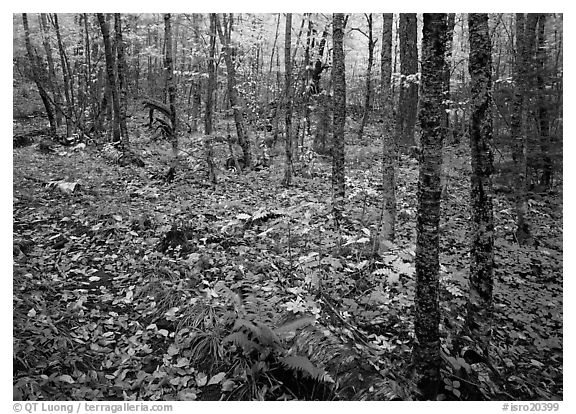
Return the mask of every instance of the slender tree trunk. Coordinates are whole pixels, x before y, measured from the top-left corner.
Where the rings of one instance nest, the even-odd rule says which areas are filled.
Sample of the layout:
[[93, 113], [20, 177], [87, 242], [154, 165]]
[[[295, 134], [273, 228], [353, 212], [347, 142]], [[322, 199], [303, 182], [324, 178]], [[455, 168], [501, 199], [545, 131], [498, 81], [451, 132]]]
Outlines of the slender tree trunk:
[[49, 33], [49, 28], [46, 13], [40, 13], [40, 27], [42, 32], [43, 42], [43, 46], [46, 54], [48, 66], [48, 79], [50, 87], [54, 97], [55, 117], [56, 125], [57, 127], [61, 125], [64, 116], [62, 112], [63, 105], [62, 102], [62, 94], [58, 83], [52, 49], [48, 35]]
[[64, 93], [66, 104], [66, 136], [69, 137], [73, 135], [73, 124], [72, 120], [73, 114], [72, 110], [73, 100], [71, 95], [72, 91], [72, 87], [70, 73], [68, 69], [68, 60], [66, 56], [65, 51], [60, 32], [58, 17], [56, 13], [53, 16], [54, 20], [53, 21], [56, 33], [63, 76], [64, 84]]
[[233, 21], [233, 17], [230, 13], [228, 20], [224, 17], [224, 29], [221, 25], [217, 15], [216, 16], [216, 26], [223, 49], [224, 53], [224, 59], [227, 67], [228, 77], [228, 96], [230, 105], [233, 110], [239, 145], [242, 147], [244, 164], [247, 169], [251, 169], [252, 165], [251, 144], [247, 134], [244, 117], [244, 112], [242, 108], [236, 85], [235, 52], [235, 48], [231, 46], [231, 33]]
[[416, 77], [418, 70], [417, 27], [417, 21], [416, 14], [410, 14], [400, 13], [400, 63], [402, 79], [402, 84], [400, 90], [400, 95], [397, 126], [398, 130], [397, 132], [399, 141], [403, 146], [411, 146], [415, 144], [414, 133], [416, 120], [418, 101], [418, 85]]
[[368, 28], [368, 63], [366, 75], [366, 89], [365, 96], [364, 111], [358, 133], [358, 141], [361, 142], [364, 129], [367, 122], [372, 109], [371, 104], [371, 80], [372, 72], [373, 58], [375, 43], [373, 39], [373, 18], [372, 13], [368, 13], [366, 17]]
[[415, 322], [416, 343], [414, 346], [413, 355], [416, 368], [416, 383], [425, 399], [435, 399], [440, 385], [440, 368], [441, 364], [439, 326], [440, 319], [439, 308], [439, 231], [441, 192], [440, 178], [441, 174], [443, 139], [444, 131], [441, 127], [443, 115], [443, 71], [445, 63], [446, 14], [425, 14], [422, 45], [422, 69], [421, 86], [423, 91], [419, 116], [422, 129], [420, 166], [418, 188], [417, 229], [416, 256], [415, 263], [416, 273]]
[[492, 140], [493, 134], [491, 105], [492, 73], [491, 45], [487, 14], [469, 14], [468, 18], [470, 47], [469, 70], [471, 78], [471, 94], [472, 110], [470, 124], [470, 138], [472, 169], [471, 182], [472, 215], [471, 226], [472, 243], [470, 255], [470, 286], [468, 302], [467, 323], [471, 337], [487, 358], [489, 353], [492, 324], [493, 303], [492, 299], [494, 264], [494, 232], [492, 179], [493, 167]]
[[212, 118], [213, 108], [213, 98], [216, 82], [215, 47], [216, 49], [216, 15], [213, 13], [209, 15], [210, 19], [210, 28], [209, 35], [210, 41], [209, 56], [207, 64], [208, 70], [208, 79], [205, 102], [205, 106], [204, 127], [205, 131], [204, 146], [208, 175], [208, 180], [215, 186], [217, 182], [215, 171], [214, 158], [212, 144], [212, 139], [211, 135], [213, 130], [213, 122]]
[[511, 119], [511, 132], [513, 143], [512, 153], [516, 174], [516, 182], [515, 205], [517, 221], [517, 227], [516, 236], [519, 244], [527, 244], [531, 238], [531, 233], [529, 224], [526, 219], [526, 215], [528, 210], [527, 197], [527, 152], [525, 103], [526, 87], [526, 81], [525, 40], [525, 18], [524, 13], [516, 13], [516, 27], [515, 80], [515, 84], [513, 108]]
[[104, 14], [98, 13], [97, 15], [103, 37], [104, 42], [106, 67], [111, 96], [112, 96], [113, 120], [113, 138], [115, 142], [121, 141], [120, 124], [120, 106], [118, 89], [117, 89], [115, 72], [114, 68], [115, 64], [114, 53], [113, 55], [110, 36], [109, 25]]
[[529, 188], [537, 182], [539, 177], [535, 176], [540, 158], [539, 141], [537, 134], [538, 127], [537, 123], [538, 119], [536, 93], [537, 89], [536, 78], [537, 67], [536, 56], [536, 44], [537, 40], [536, 36], [538, 23], [538, 14], [534, 13], [528, 13], [525, 23], [524, 36], [525, 45], [523, 49], [526, 68], [524, 95], [526, 116], [527, 154], [527, 184]]
[[129, 147], [129, 139], [126, 116], [127, 110], [127, 88], [126, 75], [127, 67], [125, 59], [124, 48], [125, 48], [123, 39], [122, 30], [121, 13], [114, 13], [115, 25], [116, 42], [117, 56], [118, 87], [119, 91], [119, 118], [121, 135], [125, 152]]
[[86, 96], [86, 101], [85, 105], [90, 108], [91, 121], [95, 124], [96, 109], [96, 105], [98, 101], [98, 96], [94, 92], [93, 76], [92, 57], [89, 27], [89, 15], [84, 12], [83, 16], [85, 39], [84, 37], [85, 51], [85, 63], [86, 67], [85, 76], [85, 82], [86, 88], [85, 92]]
[[[192, 82], [191, 91], [192, 97], [191, 132], [198, 132], [198, 120], [200, 117], [202, 94], [202, 83], [200, 77], [196, 74], [200, 74], [200, 65], [197, 57], [193, 57], [193, 67], [195, 74]], [[200, 22], [200, 14], [193, 14], [193, 34], [194, 44], [198, 47], [200, 47], [200, 39], [198, 34]]]
[[334, 197], [333, 206], [337, 221], [341, 218], [342, 212], [344, 207], [345, 187], [345, 143], [344, 132], [346, 117], [346, 91], [345, 68], [345, 58], [343, 46], [344, 30], [344, 15], [336, 12], [333, 16], [333, 58], [332, 81], [334, 92], [333, 135], [333, 147], [332, 151], [333, 159], [332, 177], [333, 197]]
[[303, 102], [305, 122], [306, 133], [309, 137], [311, 134], [310, 105], [309, 104], [311, 92], [310, 89], [310, 84], [311, 80], [310, 75], [310, 71], [307, 69], [310, 65], [310, 50], [312, 31], [312, 24], [311, 15], [309, 15], [306, 45], [304, 59], [304, 66], [305, 72], [304, 83], [305, 81], [304, 90], [304, 95]]
[[211, 135], [213, 128], [213, 121], [212, 117], [213, 109], [213, 98], [216, 85], [216, 71], [215, 56], [216, 34], [216, 13], [210, 13], [210, 30], [209, 34], [210, 40], [210, 44], [208, 64], [208, 82], [205, 103], [205, 113], [204, 122], [206, 135]]
[[286, 16], [285, 39], [285, 123], [286, 127], [285, 148], [285, 154], [286, 158], [283, 185], [287, 187], [291, 185], [292, 177], [292, 139], [292, 102], [293, 98], [292, 89], [292, 69], [291, 46], [291, 36], [292, 14], [287, 12]]
[[393, 111], [392, 98], [390, 86], [392, 69], [392, 32], [393, 14], [383, 14], [383, 26], [381, 60], [381, 98], [383, 129], [382, 134], [383, 152], [382, 157], [383, 167], [382, 171], [383, 175], [382, 179], [383, 185], [383, 203], [382, 220], [380, 236], [380, 240], [394, 241], [395, 236], [396, 206], [396, 177], [397, 159], [396, 138], [391, 124], [395, 115], [388, 113]]
[[53, 136], [57, 136], [57, 126], [53, 108], [47, 91], [44, 84], [46, 83], [45, 78], [48, 77], [42, 74], [39, 60], [32, 47], [30, 39], [30, 32], [28, 23], [27, 14], [23, 12], [22, 19], [25, 35], [25, 42], [26, 48], [34, 82], [35, 82], [44, 105], [50, 126], [50, 131]]
[[270, 60], [269, 71], [266, 82], [265, 97], [265, 103], [267, 104], [269, 103], [268, 99], [270, 86], [269, 85], [269, 80], [272, 75], [272, 70], [274, 58], [274, 53], [276, 49], [276, 45], [279, 33], [279, 29], [281, 13], [278, 13], [277, 25], [276, 27], [275, 36], [272, 48]]
[[538, 29], [536, 58], [537, 64], [537, 76], [536, 76], [538, 92], [537, 97], [537, 108], [540, 138], [540, 147], [542, 163], [542, 174], [539, 181], [542, 186], [549, 188], [551, 184], [553, 172], [552, 161], [550, 155], [550, 135], [549, 126], [550, 122], [548, 106], [546, 98], [547, 93], [545, 77], [547, 72], [546, 67], [546, 47], [545, 32], [546, 14], [542, 13], [538, 15]]
[[173, 57], [172, 50], [172, 35], [171, 14], [169, 13], [164, 14], [165, 34], [165, 57], [166, 79], [167, 92], [170, 111], [171, 135], [170, 139], [172, 146], [173, 159], [172, 168], [175, 170], [178, 164], [178, 144], [177, 129], [176, 98], [176, 87], [174, 79]]

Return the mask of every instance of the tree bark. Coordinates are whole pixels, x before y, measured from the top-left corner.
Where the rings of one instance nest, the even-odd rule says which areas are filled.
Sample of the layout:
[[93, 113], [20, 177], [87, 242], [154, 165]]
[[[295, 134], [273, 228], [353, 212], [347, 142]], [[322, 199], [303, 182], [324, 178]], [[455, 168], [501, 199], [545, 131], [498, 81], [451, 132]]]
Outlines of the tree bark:
[[392, 34], [393, 14], [383, 14], [383, 26], [381, 60], [381, 99], [383, 128], [382, 135], [382, 142], [383, 146], [382, 161], [383, 204], [379, 244], [383, 240], [393, 241], [395, 237], [396, 205], [396, 177], [397, 159], [396, 138], [391, 124], [394, 118], [393, 114], [389, 113], [393, 111], [392, 96], [390, 87], [392, 68]]
[[494, 264], [494, 232], [492, 179], [493, 169], [492, 139], [493, 133], [491, 104], [492, 74], [491, 45], [487, 14], [469, 14], [468, 18], [470, 47], [469, 68], [471, 79], [471, 100], [470, 139], [472, 168], [471, 183], [472, 216], [471, 225], [472, 242], [470, 256], [470, 285], [466, 323], [472, 338], [486, 358], [489, 352], [492, 323], [493, 304], [492, 299]]
[[[193, 69], [195, 73], [192, 83], [192, 109], [191, 132], [198, 132], [198, 119], [200, 118], [200, 114], [202, 101], [202, 82], [199, 75], [201, 69], [198, 57], [193, 57]], [[200, 47], [200, 39], [198, 34], [200, 23], [201, 25], [200, 16], [202, 15], [194, 13], [192, 21], [194, 26], [193, 31], [193, 36], [194, 42], [197, 47]]]
[[109, 26], [105, 16], [103, 13], [98, 13], [97, 15], [103, 37], [105, 52], [106, 67], [110, 92], [112, 96], [113, 120], [113, 138], [115, 142], [121, 141], [120, 124], [120, 106], [114, 66], [115, 66], [115, 61], [110, 38]]
[[517, 13], [515, 17], [516, 48], [515, 59], [515, 68], [514, 72], [515, 80], [513, 108], [511, 119], [512, 151], [512, 155], [516, 174], [515, 198], [516, 222], [517, 226], [516, 237], [520, 245], [527, 244], [531, 238], [531, 233], [529, 224], [526, 219], [526, 215], [528, 210], [527, 197], [527, 142], [525, 97], [526, 93], [526, 67], [527, 63], [525, 60], [525, 18], [524, 13]]
[[26, 13], [22, 13], [22, 19], [25, 35], [25, 44], [32, 73], [33, 79], [36, 85], [45, 108], [47, 116], [49, 121], [51, 134], [55, 137], [57, 134], [57, 126], [53, 108], [47, 91], [44, 84], [46, 83], [47, 74], [43, 74], [41, 68], [38, 56], [34, 53], [30, 39], [30, 33], [28, 21]]
[[65, 51], [59, 27], [58, 15], [55, 12], [53, 16], [53, 21], [56, 33], [59, 50], [61, 64], [61, 68], [63, 73], [64, 87], [64, 93], [66, 104], [66, 134], [68, 138], [74, 133], [73, 122], [73, 105], [74, 105], [72, 80], [70, 75], [69, 64]]
[[216, 13], [210, 13], [210, 29], [209, 34], [210, 40], [208, 64], [208, 82], [205, 103], [205, 114], [204, 118], [205, 134], [208, 135], [212, 135], [213, 125], [213, 121], [212, 117], [213, 109], [213, 99], [216, 82], [215, 46], [216, 44]]
[[242, 148], [244, 164], [247, 169], [251, 169], [252, 165], [251, 144], [247, 134], [244, 117], [244, 113], [240, 101], [236, 87], [235, 51], [231, 43], [231, 33], [233, 22], [233, 17], [231, 13], [228, 20], [224, 14], [223, 19], [224, 26], [223, 28], [216, 14], [216, 27], [222, 46], [224, 54], [224, 58], [227, 68], [228, 82], [227, 87], [229, 102], [233, 110], [239, 145]]
[[346, 91], [345, 68], [345, 59], [343, 46], [344, 28], [344, 15], [336, 12], [333, 16], [333, 58], [332, 81], [334, 93], [333, 134], [333, 146], [332, 153], [333, 157], [332, 170], [333, 204], [336, 218], [340, 219], [344, 205], [345, 189], [345, 167], [344, 163], [345, 149], [344, 131], [346, 116]]
[[171, 14], [169, 13], [164, 14], [165, 34], [165, 58], [166, 78], [166, 82], [170, 112], [171, 134], [170, 141], [171, 141], [173, 157], [172, 164], [173, 172], [175, 170], [178, 164], [178, 144], [177, 129], [176, 98], [176, 87], [174, 79], [173, 57], [172, 50], [172, 37]]
[[446, 52], [444, 74], [444, 99], [445, 103], [444, 107], [445, 111], [443, 119], [443, 126], [446, 131], [446, 137], [453, 136], [452, 132], [450, 128], [450, 122], [449, 111], [451, 107], [450, 101], [451, 97], [450, 92], [451, 66], [453, 39], [453, 32], [455, 24], [455, 13], [450, 13], [447, 15]]
[[48, 79], [50, 87], [54, 97], [55, 117], [56, 125], [57, 127], [61, 125], [64, 116], [62, 112], [63, 105], [62, 102], [62, 94], [57, 79], [53, 55], [52, 49], [48, 35], [49, 29], [46, 13], [40, 13], [40, 26], [43, 37], [43, 46], [46, 54], [48, 66]]
[[127, 88], [126, 75], [127, 67], [125, 59], [124, 48], [125, 48], [122, 34], [121, 15], [120, 13], [114, 13], [115, 25], [116, 42], [117, 58], [118, 85], [119, 93], [119, 119], [122, 142], [126, 151], [129, 147], [129, 139], [126, 116], [127, 110]]
[[419, 118], [422, 130], [420, 167], [418, 189], [416, 260], [415, 334], [417, 340], [413, 350], [413, 357], [416, 368], [416, 383], [425, 399], [435, 399], [440, 385], [440, 368], [441, 364], [439, 326], [439, 229], [441, 194], [440, 182], [444, 131], [442, 127], [443, 109], [443, 71], [445, 63], [446, 14], [424, 14], [424, 21], [422, 47], [422, 75], [421, 82], [422, 92]]
[[533, 184], [538, 182], [538, 178], [535, 174], [538, 169], [540, 159], [539, 140], [535, 131], [539, 126], [534, 124], [538, 122], [536, 92], [537, 88], [536, 79], [537, 68], [536, 55], [536, 37], [538, 22], [538, 14], [534, 13], [528, 13], [525, 23], [524, 36], [525, 43], [523, 48], [525, 67], [525, 93], [524, 97], [525, 101], [526, 119], [527, 151], [527, 186], [531, 188]]
[[414, 135], [418, 102], [418, 82], [416, 78], [418, 70], [417, 29], [417, 21], [416, 14], [409, 14], [401, 13], [399, 30], [400, 34], [400, 65], [402, 78], [402, 82], [400, 90], [397, 130], [399, 143], [404, 146], [413, 146], [415, 142]]
[[292, 69], [291, 46], [291, 36], [292, 14], [287, 12], [286, 16], [285, 39], [285, 123], [286, 127], [285, 146], [285, 168], [283, 181], [283, 185], [287, 187], [291, 185], [292, 177], [292, 143], [293, 139], [292, 134], [292, 103], [293, 99], [292, 86]]
[[366, 75], [366, 89], [365, 96], [364, 111], [358, 133], [358, 141], [360, 142], [362, 139], [364, 129], [369, 117], [371, 110], [371, 80], [373, 60], [374, 48], [376, 43], [373, 39], [373, 19], [372, 12], [366, 15], [368, 30], [367, 38], [368, 36], [368, 63]]
[[392, 71], [392, 43], [393, 21], [393, 13], [386, 13], [382, 15], [383, 19], [382, 49], [381, 52], [381, 69], [382, 91], [388, 95], [389, 93]]
[[537, 50], [536, 52], [537, 76], [536, 76], [538, 92], [537, 100], [538, 127], [540, 138], [539, 138], [542, 163], [542, 174], [539, 181], [541, 185], [546, 188], [550, 188], [553, 173], [552, 162], [550, 155], [550, 134], [549, 127], [550, 123], [548, 105], [546, 98], [547, 93], [546, 76], [547, 71], [546, 66], [546, 44], [545, 34], [546, 14], [541, 12], [538, 16]]

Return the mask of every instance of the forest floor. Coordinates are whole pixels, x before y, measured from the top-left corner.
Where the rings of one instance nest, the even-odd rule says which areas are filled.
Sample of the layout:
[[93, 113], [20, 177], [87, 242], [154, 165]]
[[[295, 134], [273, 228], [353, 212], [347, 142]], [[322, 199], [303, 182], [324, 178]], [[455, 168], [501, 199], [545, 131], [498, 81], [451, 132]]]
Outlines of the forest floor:
[[[171, 156], [168, 142], [151, 142], [147, 129], [132, 125], [131, 138], [147, 167], [122, 167], [108, 160], [95, 146], [76, 151], [60, 146], [55, 153], [41, 154], [36, 145], [13, 149], [13, 236], [14, 242], [13, 289], [14, 399], [30, 400], [400, 399], [413, 398], [410, 356], [413, 339], [414, 265], [417, 161], [402, 155], [398, 181], [397, 241], [373, 253], [372, 242], [380, 216], [380, 146], [373, 129], [374, 143], [347, 146], [347, 218], [337, 227], [330, 211], [330, 161], [308, 155], [307, 162], [298, 162], [293, 187], [282, 188], [283, 162], [280, 154], [270, 168], [243, 174], [225, 170], [226, 144], [216, 147], [219, 183], [214, 189], [205, 178], [198, 139], [183, 136], [181, 145], [188, 153], [173, 183], [162, 180]], [[468, 152], [465, 145], [446, 148], [441, 241], [441, 326], [445, 387], [441, 399], [503, 399], [540, 400], [563, 399], [562, 178], [550, 192], [531, 196], [528, 218], [534, 225], [535, 246], [521, 247], [515, 241], [512, 195], [498, 192], [494, 208], [496, 222], [493, 353], [490, 366], [461, 359], [469, 261]], [[15, 134], [34, 128], [34, 124], [15, 122]], [[360, 371], [350, 368], [360, 360], [370, 363]]]

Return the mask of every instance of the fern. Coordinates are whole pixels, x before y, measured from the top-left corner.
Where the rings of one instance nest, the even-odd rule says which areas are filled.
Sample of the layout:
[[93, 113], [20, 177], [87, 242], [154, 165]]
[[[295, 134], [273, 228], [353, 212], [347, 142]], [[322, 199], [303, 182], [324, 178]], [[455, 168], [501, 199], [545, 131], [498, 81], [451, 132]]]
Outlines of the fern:
[[230, 342], [237, 346], [241, 348], [245, 354], [249, 354], [254, 351], [260, 352], [263, 348], [255, 342], [250, 339], [246, 333], [242, 332], [234, 332], [226, 336], [223, 340], [223, 344]]
[[294, 371], [300, 372], [306, 377], [312, 378], [314, 380], [319, 382], [334, 383], [334, 381], [327, 372], [320, 368], [317, 368], [308, 358], [304, 356], [295, 355], [293, 356], [282, 357], [278, 359], [283, 365], [290, 369]]

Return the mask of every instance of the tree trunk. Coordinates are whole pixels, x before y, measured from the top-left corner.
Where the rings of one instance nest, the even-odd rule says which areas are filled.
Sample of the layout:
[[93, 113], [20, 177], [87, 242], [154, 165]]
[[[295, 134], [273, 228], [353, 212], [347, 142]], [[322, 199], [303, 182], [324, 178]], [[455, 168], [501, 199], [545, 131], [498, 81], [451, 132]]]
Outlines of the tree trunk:
[[371, 110], [371, 79], [373, 60], [374, 48], [376, 43], [373, 39], [373, 18], [372, 13], [368, 13], [366, 17], [368, 28], [368, 63], [366, 75], [366, 89], [365, 96], [364, 111], [358, 133], [358, 141], [361, 142], [363, 134], [364, 129], [369, 117]]
[[212, 139], [211, 135], [213, 130], [213, 121], [212, 117], [213, 109], [213, 98], [216, 82], [215, 48], [216, 42], [216, 15], [212, 13], [210, 16], [210, 29], [209, 33], [210, 41], [209, 55], [207, 64], [208, 66], [208, 81], [206, 93], [204, 122], [205, 136], [204, 140], [205, 154], [207, 167], [208, 179], [214, 186], [217, 184], [217, 180], [215, 172], [214, 155], [211, 139]]
[[393, 17], [393, 13], [386, 13], [382, 15], [383, 19], [382, 49], [381, 52], [381, 69], [382, 89], [386, 96], [389, 92], [392, 72], [392, 47]]
[[116, 83], [116, 78], [114, 69], [115, 63], [114, 55], [112, 51], [112, 47], [110, 37], [109, 25], [103, 13], [98, 13], [97, 15], [104, 41], [106, 67], [110, 92], [112, 96], [113, 120], [114, 118], [113, 127], [113, 138], [115, 142], [121, 141], [120, 124], [120, 108], [119, 95]]
[[443, 71], [445, 63], [446, 14], [424, 14], [424, 21], [422, 47], [422, 73], [421, 82], [422, 92], [419, 118], [422, 130], [420, 166], [418, 188], [416, 260], [415, 334], [417, 340], [413, 350], [413, 356], [416, 369], [416, 382], [425, 399], [435, 399], [440, 385], [440, 368], [441, 362], [439, 328], [439, 231], [441, 192], [440, 178], [441, 174], [442, 152], [444, 130], [441, 128], [443, 115]]
[[127, 111], [127, 91], [126, 72], [127, 68], [124, 51], [124, 43], [122, 34], [121, 15], [120, 13], [114, 13], [115, 25], [116, 42], [117, 56], [118, 87], [119, 91], [119, 117], [121, 136], [125, 151], [127, 151], [129, 147], [129, 137], [127, 127], [126, 113]]
[[451, 107], [450, 102], [451, 97], [450, 94], [451, 65], [453, 40], [453, 32], [455, 24], [455, 13], [450, 13], [447, 15], [446, 52], [446, 62], [444, 70], [444, 97], [445, 103], [444, 107], [445, 111], [443, 119], [443, 126], [446, 131], [446, 137], [452, 136], [453, 132], [450, 128], [450, 122], [449, 111]]
[[55, 137], [57, 136], [57, 126], [53, 108], [47, 91], [44, 84], [46, 83], [45, 79], [47, 74], [43, 74], [38, 57], [33, 50], [30, 39], [30, 32], [26, 13], [22, 13], [22, 19], [25, 35], [25, 42], [26, 48], [34, 82], [35, 82], [44, 105], [49, 122], [51, 134]]
[[472, 216], [471, 225], [472, 244], [470, 255], [470, 286], [468, 302], [467, 324], [471, 337], [487, 358], [489, 354], [493, 305], [492, 299], [494, 264], [494, 254], [493, 249], [494, 241], [493, 198], [492, 179], [493, 167], [492, 140], [493, 134], [491, 105], [492, 73], [491, 45], [487, 14], [469, 14], [468, 18], [470, 47], [469, 68], [471, 79], [471, 102], [470, 139], [472, 168], [471, 183]]
[[53, 16], [54, 20], [53, 20], [57, 38], [59, 49], [60, 59], [64, 82], [64, 93], [66, 104], [66, 121], [67, 137], [70, 137], [74, 133], [73, 120], [73, 103], [74, 105], [72, 79], [70, 75], [69, 64], [61, 36], [58, 18], [56, 12]]
[[293, 98], [292, 89], [292, 69], [291, 46], [291, 36], [292, 14], [287, 12], [286, 16], [285, 39], [285, 123], [286, 127], [285, 146], [285, 154], [286, 158], [283, 185], [287, 187], [291, 185], [292, 177], [292, 111], [292, 102]]
[[[201, 70], [198, 57], [194, 56], [192, 58], [193, 62], [192, 66], [194, 73], [190, 92], [192, 96], [191, 132], [198, 132], [198, 121], [200, 117], [202, 98], [202, 83], [199, 75]], [[201, 45], [198, 33], [200, 24], [201, 24], [200, 17], [202, 15], [194, 13], [192, 16], [194, 44], [198, 47]]]
[[213, 128], [213, 121], [212, 117], [213, 109], [213, 98], [216, 85], [216, 73], [215, 56], [216, 34], [216, 14], [212, 13], [210, 15], [210, 32], [209, 30], [210, 43], [208, 63], [208, 82], [205, 103], [205, 114], [204, 118], [205, 134], [211, 136]]
[[233, 110], [239, 145], [242, 147], [244, 164], [247, 169], [251, 169], [252, 165], [251, 144], [246, 131], [243, 109], [241, 105], [236, 86], [235, 51], [235, 49], [231, 44], [231, 33], [233, 21], [233, 17], [231, 13], [227, 21], [225, 14], [223, 20], [224, 25], [223, 29], [216, 14], [216, 27], [223, 49], [225, 62], [227, 67], [228, 83], [228, 96], [230, 105]]
[[527, 185], [529, 187], [538, 182], [538, 177], [534, 175], [538, 168], [540, 159], [539, 140], [536, 132], [538, 128], [537, 121], [538, 121], [536, 92], [537, 88], [536, 79], [537, 68], [536, 59], [536, 37], [538, 22], [538, 14], [534, 13], [528, 13], [525, 23], [524, 36], [525, 43], [523, 50], [526, 67], [525, 88], [525, 98], [527, 147]]
[[415, 144], [414, 133], [416, 120], [418, 101], [418, 82], [416, 78], [418, 70], [417, 29], [417, 21], [416, 14], [410, 14], [400, 13], [400, 62], [402, 81], [400, 93], [397, 128], [398, 142], [404, 146], [412, 146]]
[[333, 16], [333, 58], [332, 81], [334, 93], [333, 134], [333, 146], [332, 150], [333, 160], [332, 167], [333, 205], [336, 218], [340, 219], [344, 205], [345, 189], [345, 148], [344, 131], [346, 116], [346, 92], [345, 69], [345, 59], [343, 46], [344, 28], [344, 15], [336, 12]]
[[545, 79], [546, 75], [546, 47], [545, 32], [546, 14], [542, 13], [538, 15], [538, 29], [536, 58], [537, 70], [537, 76], [536, 76], [538, 92], [537, 97], [538, 128], [540, 137], [540, 146], [542, 165], [542, 174], [538, 183], [546, 188], [550, 188], [553, 173], [552, 162], [550, 155], [550, 140], [549, 125], [550, 123], [548, 105], [546, 99], [547, 92], [546, 89], [547, 87]]
[[310, 76], [310, 72], [307, 68], [309, 67], [310, 63], [310, 51], [312, 31], [312, 25], [311, 14], [309, 14], [307, 36], [305, 52], [304, 57], [304, 66], [305, 70], [304, 81], [305, 82], [304, 89], [303, 103], [302, 104], [304, 108], [305, 125], [305, 129], [306, 135], [311, 136], [310, 103], [309, 105], [311, 92], [310, 89], [310, 84], [311, 80]]
[[390, 86], [392, 67], [392, 32], [393, 14], [383, 14], [383, 26], [381, 60], [381, 98], [383, 127], [382, 136], [383, 149], [382, 158], [383, 207], [381, 221], [381, 226], [379, 244], [384, 240], [393, 241], [395, 237], [396, 205], [396, 167], [397, 161], [396, 138], [391, 124], [394, 118], [393, 114], [388, 113], [393, 111], [392, 98]]
[[176, 86], [174, 80], [173, 58], [172, 51], [172, 37], [171, 14], [169, 13], [164, 14], [165, 34], [165, 58], [166, 78], [166, 82], [170, 112], [171, 134], [170, 140], [172, 145], [173, 160], [172, 161], [172, 171], [175, 171], [178, 164], [178, 148], [177, 125], [176, 102]]
[[62, 112], [63, 107], [62, 100], [62, 94], [57, 79], [53, 55], [48, 35], [49, 31], [49, 27], [48, 25], [46, 13], [40, 13], [40, 26], [43, 37], [43, 45], [47, 57], [48, 69], [48, 79], [50, 87], [54, 97], [55, 116], [56, 126], [60, 126], [64, 116]]
[[512, 151], [513, 161], [515, 165], [516, 177], [515, 207], [517, 222], [517, 226], [516, 237], [519, 244], [527, 244], [531, 238], [531, 233], [529, 224], [526, 220], [526, 215], [528, 210], [527, 197], [527, 153], [525, 101], [526, 85], [525, 36], [525, 20], [524, 13], [517, 13], [515, 18], [516, 26], [515, 81], [513, 108], [511, 119]]

